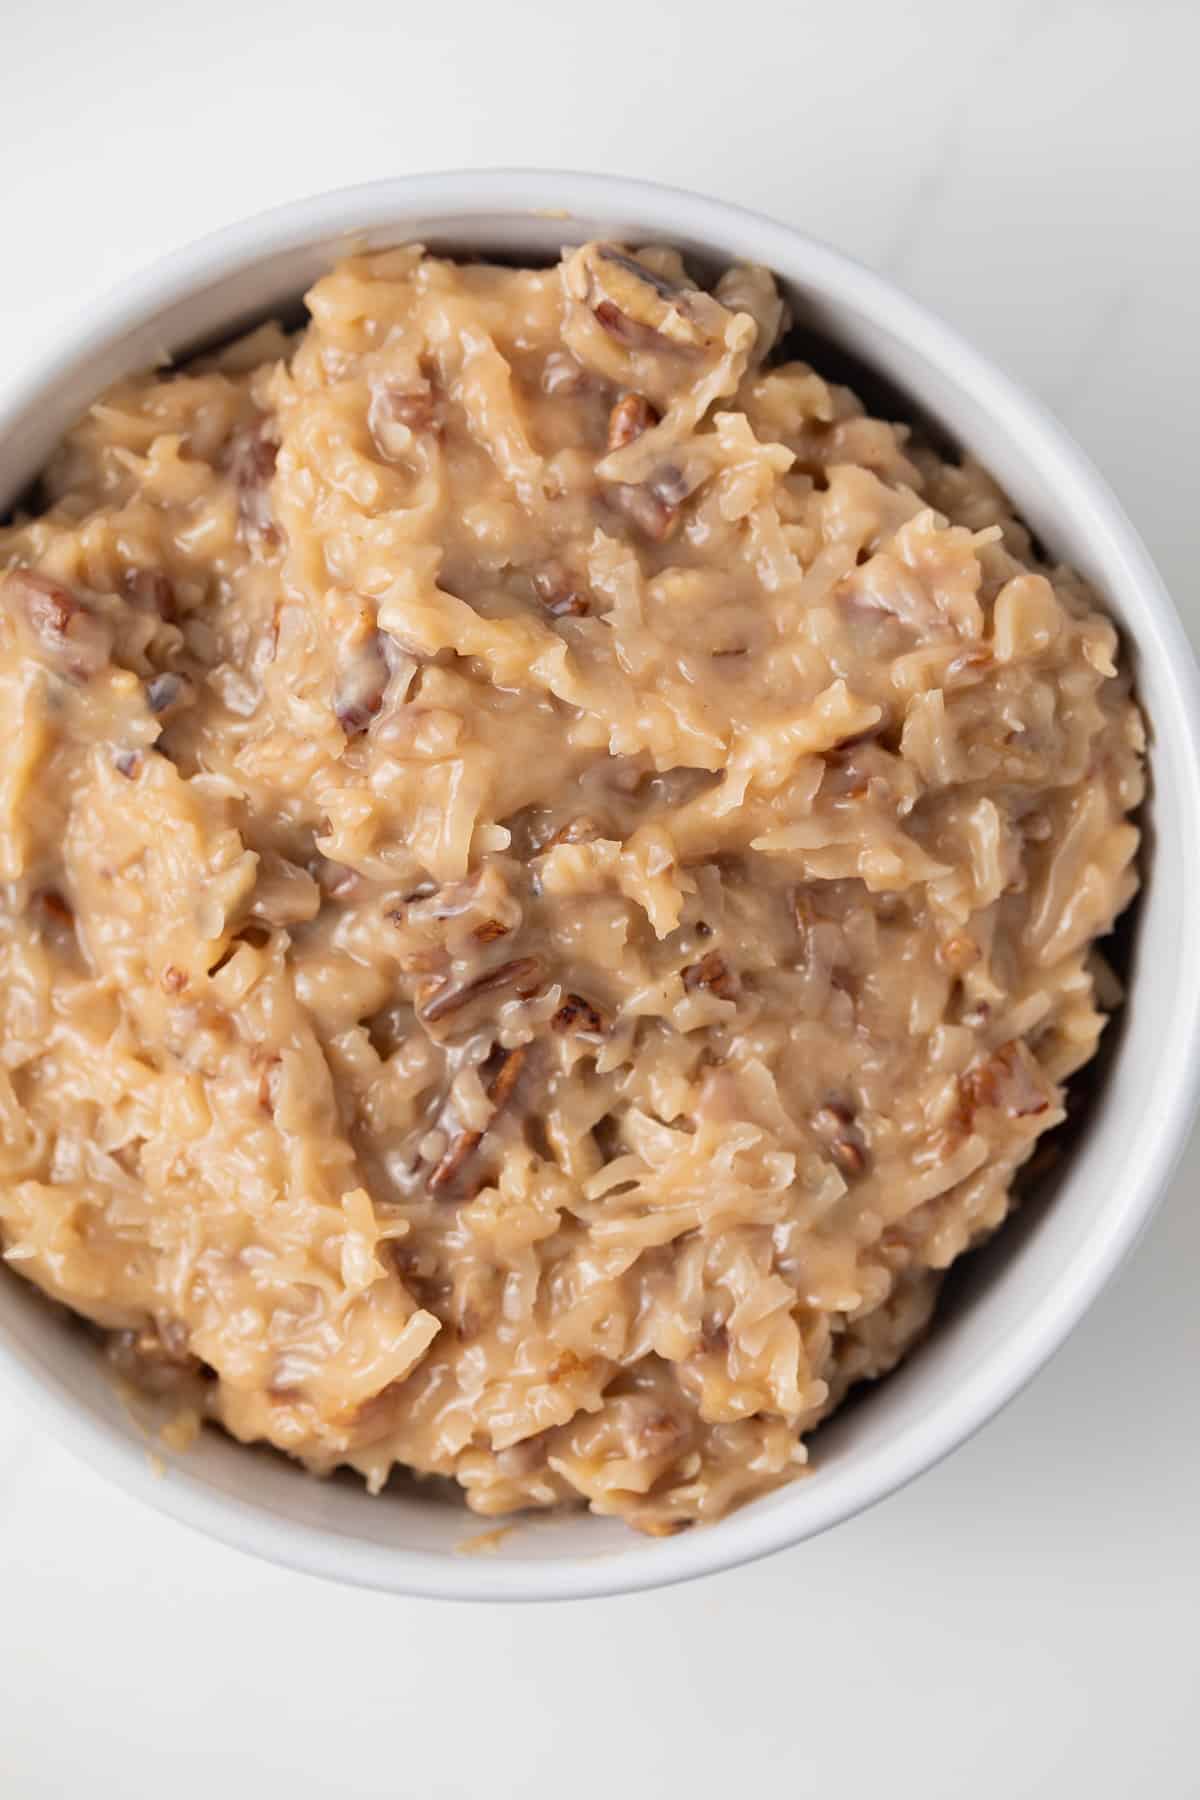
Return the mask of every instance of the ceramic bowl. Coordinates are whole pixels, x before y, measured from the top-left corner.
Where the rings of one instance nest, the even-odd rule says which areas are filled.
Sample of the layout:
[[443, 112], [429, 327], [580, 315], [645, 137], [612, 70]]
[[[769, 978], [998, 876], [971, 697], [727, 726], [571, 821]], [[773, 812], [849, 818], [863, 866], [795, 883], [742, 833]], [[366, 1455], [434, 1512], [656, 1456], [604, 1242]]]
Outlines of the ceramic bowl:
[[733, 1566], [811, 1537], [877, 1501], [937, 1462], [997, 1412], [1054, 1352], [1110, 1277], [1155, 1208], [1182, 1148], [1197, 1094], [1200, 943], [1191, 908], [1200, 886], [1200, 709], [1193, 660], [1177, 615], [1144, 549], [1110, 490], [1054, 419], [948, 327], [887, 281], [795, 229], [711, 199], [630, 180], [574, 174], [486, 171], [399, 178], [304, 200], [216, 233], [128, 280], [0, 397], [0, 508], [20, 495], [64, 430], [116, 378], [222, 338], [295, 301], [337, 257], [356, 247], [420, 240], [435, 248], [553, 261], [562, 245], [597, 237], [673, 244], [703, 267], [749, 258], [780, 276], [799, 324], [869, 370], [884, 392], [980, 457], [1051, 551], [1083, 571], [1121, 627], [1151, 729], [1146, 881], [1134, 929], [1128, 994], [1087, 1119], [1052, 1195], [1032, 1199], [953, 1282], [953, 1293], [922, 1349], [819, 1433], [811, 1474], [716, 1523], [666, 1540], [644, 1539], [616, 1522], [580, 1515], [523, 1520], [488, 1556], [463, 1554], [461, 1545], [489, 1524], [412, 1486], [372, 1499], [353, 1481], [319, 1482], [271, 1452], [242, 1448], [213, 1430], [157, 1474], [155, 1449], [126, 1408], [85, 1334], [27, 1285], [0, 1270], [0, 1376], [67, 1445], [149, 1503], [244, 1550], [326, 1577], [397, 1592], [449, 1598], [563, 1598], [641, 1589]]

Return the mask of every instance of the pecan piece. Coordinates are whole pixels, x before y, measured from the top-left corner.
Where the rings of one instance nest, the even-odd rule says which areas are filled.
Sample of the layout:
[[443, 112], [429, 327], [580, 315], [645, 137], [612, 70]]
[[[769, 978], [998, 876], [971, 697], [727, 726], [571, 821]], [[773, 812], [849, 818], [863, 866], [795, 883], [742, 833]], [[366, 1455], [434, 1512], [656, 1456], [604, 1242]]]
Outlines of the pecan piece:
[[9, 573], [5, 586], [21, 606], [32, 631], [44, 649], [64, 666], [69, 675], [82, 682], [99, 672], [110, 660], [112, 645], [111, 635], [105, 622], [86, 608], [72, 590], [62, 582], [34, 570], [20, 569]]
[[256, 424], [240, 428], [232, 434], [224, 456], [224, 466], [233, 483], [242, 535], [268, 546], [277, 545], [281, 537], [271, 506], [270, 485], [275, 474], [278, 446], [267, 434], [267, 420], [263, 419]]
[[333, 704], [334, 712], [338, 722], [349, 738], [365, 732], [381, 709], [391, 674], [381, 633], [374, 629], [352, 654], [340, 671]]
[[501, 1053], [503, 1059], [488, 1088], [488, 1095], [497, 1111], [503, 1108], [511, 1097], [528, 1056], [528, 1046], [519, 1046]]
[[1051, 1102], [1046, 1087], [1046, 1078], [1035, 1060], [1018, 1040], [1010, 1040], [982, 1062], [973, 1064], [959, 1079], [960, 1108], [969, 1129], [978, 1110], [1003, 1110], [1011, 1118], [1033, 1116], [1048, 1110]]
[[567, 993], [563, 1004], [551, 1019], [551, 1028], [559, 1033], [576, 1032], [600, 1036], [606, 1028], [602, 1014], [590, 1001], [575, 993]]
[[864, 1174], [869, 1163], [863, 1134], [856, 1124], [853, 1108], [842, 1101], [834, 1099], [827, 1102], [812, 1115], [812, 1125], [815, 1132], [826, 1143], [829, 1157], [844, 1177], [854, 1179]]
[[576, 845], [593, 841], [602, 834], [596, 821], [586, 815], [578, 815], [559, 827], [548, 841], [544, 848], [549, 849], [562, 844]]
[[633, 392], [623, 394], [611, 410], [608, 423], [607, 446], [610, 452], [618, 450], [631, 443], [659, 422], [659, 412], [642, 396]]
[[604, 491], [604, 497], [610, 507], [617, 511], [653, 542], [660, 543], [667, 541], [677, 529], [680, 517], [679, 507], [668, 504], [657, 495], [648, 484], [611, 483]]
[[864, 1149], [851, 1138], [837, 1138], [829, 1146], [830, 1157], [842, 1175], [851, 1179], [862, 1175], [866, 1168], [866, 1155]]
[[533, 576], [533, 585], [535, 592], [551, 616], [586, 616], [590, 610], [590, 600], [586, 593], [559, 564], [551, 564]]
[[555, 600], [547, 603], [547, 610], [554, 617], [572, 616], [577, 617], [586, 616], [590, 610], [590, 603], [586, 597], [577, 590], [573, 590]]
[[406, 389], [391, 380], [374, 384], [367, 417], [368, 429], [381, 456], [388, 462], [402, 461], [412, 441], [404, 435], [439, 437], [443, 426], [443, 413], [439, 395], [429, 378], [419, 377]]
[[487, 944], [495, 941], [504, 936], [508, 935], [509, 927], [494, 919], [486, 919], [473, 929], [472, 935], [479, 944]]
[[716, 950], [708, 951], [696, 964], [689, 965], [682, 970], [683, 984], [686, 990], [708, 989], [722, 999], [731, 1001], [736, 999], [738, 991], [737, 979], [729, 969], [722, 954]]
[[724, 308], [698, 290], [668, 281], [619, 247], [601, 242], [583, 246], [567, 264], [568, 288], [588, 305], [598, 323], [626, 349], [689, 352], [704, 350], [719, 338], [727, 316]]
[[497, 991], [512, 989], [522, 998], [529, 998], [543, 982], [543, 965], [538, 957], [525, 957], [511, 960], [459, 987], [438, 989], [425, 998], [419, 1009], [419, 1015], [424, 1023], [435, 1023], [460, 1010], [475, 999]]
[[82, 609], [77, 597], [65, 584], [32, 570], [19, 570], [8, 577], [8, 587], [22, 600], [27, 619], [34, 632], [47, 648], [60, 649], [65, 643], [70, 626]]
[[[485, 1133], [479, 1129], [459, 1132], [452, 1140], [430, 1176], [428, 1186], [432, 1192], [440, 1192], [452, 1183], [481, 1144]], [[528, 1056], [528, 1048], [523, 1045], [508, 1051], [501, 1051], [502, 1060], [487, 1090], [494, 1108], [493, 1121], [512, 1096]]]
[[853, 1124], [854, 1116], [853, 1109], [842, 1101], [832, 1100], [827, 1102], [814, 1113], [812, 1120], [813, 1128], [823, 1137], [831, 1138], [837, 1135]]
[[438, 1193], [451, 1184], [480, 1145], [484, 1134], [476, 1130], [459, 1132], [451, 1141], [429, 1178], [428, 1185], [430, 1192]]

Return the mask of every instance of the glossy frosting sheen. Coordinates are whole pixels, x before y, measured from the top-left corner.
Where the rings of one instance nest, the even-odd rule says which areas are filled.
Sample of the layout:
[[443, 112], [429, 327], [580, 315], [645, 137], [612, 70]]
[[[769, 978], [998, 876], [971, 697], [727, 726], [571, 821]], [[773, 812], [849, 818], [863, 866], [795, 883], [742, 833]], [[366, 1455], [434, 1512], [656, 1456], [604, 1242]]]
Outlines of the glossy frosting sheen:
[[947, 464], [776, 348], [787, 322], [769, 275], [738, 267], [701, 293], [672, 252], [588, 245], [548, 271], [451, 264], [405, 248], [345, 262], [308, 295], [311, 324], [293, 339], [267, 328], [208, 363], [123, 383], [89, 411], [47, 472], [43, 512], [0, 533], [0, 1237], [9, 1266], [100, 1326], [121, 1369], [245, 1439], [266, 1439], [321, 1473], [347, 1462], [378, 1488], [395, 1465], [455, 1478], [484, 1514], [579, 1500], [657, 1533], [711, 1516], [799, 1470], [806, 1433], [857, 1380], [887, 1371], [927, 1323], [941, 1270], [1005, 1217], [1015, 1172], [1064, 1112], [1063, 1083], [1092, 1053], [1117, 987], [1091, 947], [1134, 893], [1142, 735], [1111, 626], [1070, 571], [1046, 567], [981, 470]]

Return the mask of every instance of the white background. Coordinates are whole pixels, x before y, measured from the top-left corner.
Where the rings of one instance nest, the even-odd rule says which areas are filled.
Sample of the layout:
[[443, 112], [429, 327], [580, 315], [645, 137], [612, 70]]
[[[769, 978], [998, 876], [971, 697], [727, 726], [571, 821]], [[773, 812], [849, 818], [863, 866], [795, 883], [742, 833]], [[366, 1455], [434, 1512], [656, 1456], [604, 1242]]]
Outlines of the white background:
[[[1199, 1230], [1196, 1151], [1147, 1241], [1053, 1366], [980, 1438], [906, 1493], [824, 1539], [755, 1567], [667, 1593], [554, 1608], [449, 1607], [332, 1589], [206, 1543], [116, 1494], [0, 1404], [0, 1796], [38, 1796], [458, 1796], [816, 1796], [983, 1800], [1200, 1795], [1196, 1718], [1200, 1599]], [[0, 87], [0, 383], [95, 292], [166, 248], [241, 214], [317, 188], [423, 168], [518, 163], [646, 173], [773, 211], [858, 254], [916, 291], [1047, 398], [1104, 468], [1140, 524], [1197, 639], [1199, 359], [1197, 354], [1200, 13], [1191, 0], [741, 0], [731, 5], [640, 0], [362, 0], [174, 6], [161, 0], [5, 0]]]

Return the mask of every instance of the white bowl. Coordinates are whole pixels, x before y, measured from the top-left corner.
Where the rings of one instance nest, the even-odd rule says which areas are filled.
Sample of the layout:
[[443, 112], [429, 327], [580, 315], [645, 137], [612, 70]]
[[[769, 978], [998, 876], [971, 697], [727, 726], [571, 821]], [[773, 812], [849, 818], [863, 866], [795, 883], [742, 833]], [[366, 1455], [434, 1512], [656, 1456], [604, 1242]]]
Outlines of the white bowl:
[[710, 265], [752, 258], [782, 277], [797, 316], [876, 369], [988, 466], [1047, 545], [1088, 576], [1121, 626], [1151, 726], [1152, 805], [1130, 991], [1089, 1123], [1049, 1201], [1031, 1201], [971, 1264], [925, 1347], [820, 1434], [814, 1473], [717, 1523], [667, 1540], [644, 1540], [615, 1522], [577, 1516], [522, 1522], [490, 1556], [463, 1556], [460, 1545], [489, 1524], [417, 1491], [372, 1498], [350, 1481], [318, 1482], [270, 1452], [246, 1449], [210, 1431], [159, 1478], [148, 1445], [83, 1334], [16, 1276], [0, 1276], [0, 1372], [61, 1440], [151, 1504], [238, 1547], [326, 1577], [392, 1591], [455, 1598], [563, 1598], [646, 1588], [747, 1561], [816, 1534], [880, 1499], [957, 1447], [1012, 1397], [1057, 1348], [1117, 1267], [1161, 1198], [1186, 1137], [1200, 1081], [1200, 936], [1190, 925], [1200, 881], [1200, 705], [1191, 649], [1158, 576], [1113, 495], [1053, 418], [943, 324], [875, 274], [792, 229], [719, 202], [640, 182], [586, 175], [491, 171], [418, 176], [317, 196], [229, 228], [163, 260], [99, 304], [54, 355], [22, 378], [0, 405], [0, 508], [20, 494], [63, 431], [110, 381], [288, 306], [338, 256], [355, 246], [419, 239], [434, 246], [551, 260], [563, 244], [597, 236], [669, 243]]

